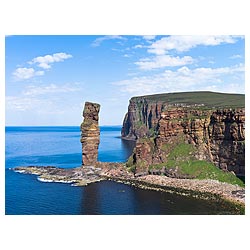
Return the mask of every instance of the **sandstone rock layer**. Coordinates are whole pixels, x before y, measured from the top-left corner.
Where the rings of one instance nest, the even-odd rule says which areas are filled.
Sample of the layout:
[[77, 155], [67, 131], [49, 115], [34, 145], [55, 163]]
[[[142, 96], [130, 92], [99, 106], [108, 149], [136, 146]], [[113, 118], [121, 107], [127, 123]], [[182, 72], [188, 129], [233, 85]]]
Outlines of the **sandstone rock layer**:
[[150, 165], [162, 163], [168, 161], [168, 155], [171, 150], [173, 144], [178, 144], [178, 138], [183, 137], [186, 143], [194, 145], [196, 149], [196, 159], [211, 162], [221, 169], [228, 171], [232, 171], [237, 175], [245, 176], [245, 120], [244, 95], [241, 95], [204, 92], [194, 93], [184, 93], [135, 97], [130, 100], [128, 111], [124, 119], [122, 131], [122, 137], [126, 139], [136, 139], [136, 145], [134, 152], [130, 160], [131, 164], [136, 165], [136, 173], [147, 172]]
[[82, 165], [94, 165], [97, 161], [98, 153], [98, 149], [100, 141], [100, 131], [98, 123], [99, 119], [99, 117], [100, 105], [96, 103], [86, 102], [84, 107], [83, 114], [84, 119], [81, 125], [81, 132], [82, 154]]

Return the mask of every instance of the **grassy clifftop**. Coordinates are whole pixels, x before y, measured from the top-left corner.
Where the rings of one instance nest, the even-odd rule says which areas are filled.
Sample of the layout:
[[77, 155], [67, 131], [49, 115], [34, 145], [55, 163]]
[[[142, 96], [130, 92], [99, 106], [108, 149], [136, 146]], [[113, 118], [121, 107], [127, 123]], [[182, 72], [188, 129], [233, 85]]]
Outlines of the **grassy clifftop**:
[[156, 101], [166, 102], [169, 104], [175, 104], [179, 103], [187, 105], [192, 105], [196, 104], [200, 105], [204, 104], [204, 106], [214, 108], [238, 108], [245, 107], [245, 95], [243, 94], [231, 94], [221, 93], [206, 91], [199, 91], [195, 92], [186, 92], [170, 93], [150, 95], [134, 97], [130, 100], [134, 100], [134, 101], [143, 99], [149, 102], [158, 102]]

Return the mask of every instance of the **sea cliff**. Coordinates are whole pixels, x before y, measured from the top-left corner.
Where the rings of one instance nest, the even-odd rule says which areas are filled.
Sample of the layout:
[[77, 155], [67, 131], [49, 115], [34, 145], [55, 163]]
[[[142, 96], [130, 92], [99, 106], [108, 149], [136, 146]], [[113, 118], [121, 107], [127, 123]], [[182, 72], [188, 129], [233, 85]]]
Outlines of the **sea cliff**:
[[[231, 172], [239, 176], [245, 176], [245, 96], [238, 94], [228, 94], [209, 92], [187, 92], [183, 93], [164, 94], [138, 97], [133, 97], [130, 101], [127, 114], [125, 116], [121, 133], [124, 139], [132, 139], [136, 140], [136, 146], [132, 155], [129, 160], [127, 165], [138, 175], [150, 173], [164, 174], [172, 177], [189, 178], [195, 178], [197, 173], [190, 174], [185, 165], [197, 164], [207, 162], [226, 172]], [[205, 171], [202, 167], [199, 171]]]

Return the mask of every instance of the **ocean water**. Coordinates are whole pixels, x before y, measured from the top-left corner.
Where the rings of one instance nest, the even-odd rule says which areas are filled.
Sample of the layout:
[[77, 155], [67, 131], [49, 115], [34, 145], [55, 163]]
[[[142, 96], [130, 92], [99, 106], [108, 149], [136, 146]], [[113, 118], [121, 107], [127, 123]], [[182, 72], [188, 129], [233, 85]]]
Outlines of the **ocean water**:
[[[68, 184], [62, 183], [40, 182], [35, 175], [29, 175], [17, 173], [10, 169], [14, 168], [12, 167], [34, 165], [48, 165], [69, 168], [77, 167], [81, 165], [81, 153], [80, 132], [79, 127], [6, 127], [5, 192], [5, 211], [6, 215], [79, 215], [97, 215], [152, 214], [156, 215], [163, 214], [226, 214], [231, 213], [229, 208], [224, 204], [207, 201], [166, 193], [140, 189], [127, 185], [110, 181], [104, 181], [91, 184], [85, 187], [75, 187]], [[117, 126], [111, 127], [101, 127], [101, 133], [98, 160], [109, 162], [125, 162], [131, 153], [135, 142], [123, 140], [119, 137], [120, 133], [121, 127]]]

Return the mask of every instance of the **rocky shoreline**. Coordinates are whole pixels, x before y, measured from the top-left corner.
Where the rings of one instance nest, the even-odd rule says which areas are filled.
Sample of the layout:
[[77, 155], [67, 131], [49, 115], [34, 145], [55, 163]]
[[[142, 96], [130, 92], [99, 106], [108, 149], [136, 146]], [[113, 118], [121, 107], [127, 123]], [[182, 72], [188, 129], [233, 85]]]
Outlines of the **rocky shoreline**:
[[135, 177], [132, 173], [127, 171], [124, 163], [111, 163], [97, 162], [95, 166], [82, 166], [72, 169], [59, 168], [51, 166], [26, 166], [18, 167], [11, 169], [17, 172], [27, 174], [33, 174], [38, 176], [38, 180], [46, 182], [58, 182], [69, 183], [74, 186], [84, 186], [94, 182], [105, 180], [111, 180], [127, 184], [136, 186], [140, 188], [166, 192], [195, 197], [201, 199], [221, 199], [226, 200], [241, 206], [245, 206], [245, 189], [237, 185], [234, 185], [213, 180], [183, 179], [171, 178], [166, 176], [150, 175]]

